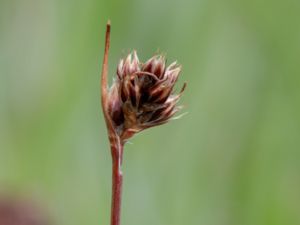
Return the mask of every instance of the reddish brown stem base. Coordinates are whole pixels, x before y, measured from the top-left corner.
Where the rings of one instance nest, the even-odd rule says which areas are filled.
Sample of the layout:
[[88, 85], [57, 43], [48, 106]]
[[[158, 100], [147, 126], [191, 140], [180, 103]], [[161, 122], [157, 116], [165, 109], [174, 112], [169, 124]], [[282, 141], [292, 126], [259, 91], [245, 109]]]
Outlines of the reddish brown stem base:
[[124, 145], [118, 144], [114, 145], [112, 145], [112, 193], [111, 214], [111, 225], [120, 225], [121, 210], [122, 190], [123, 177], [121, 169], [122, 162], [123, 146]]

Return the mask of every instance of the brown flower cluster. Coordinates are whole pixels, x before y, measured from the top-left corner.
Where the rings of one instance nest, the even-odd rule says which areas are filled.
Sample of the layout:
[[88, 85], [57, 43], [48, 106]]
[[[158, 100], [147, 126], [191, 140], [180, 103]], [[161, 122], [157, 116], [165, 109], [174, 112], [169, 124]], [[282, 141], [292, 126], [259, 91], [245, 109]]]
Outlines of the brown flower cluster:
[[180, 97], [186, 86], [185, 83], [178, 95], [173, 93], [175, 84], [181, 71], [181, 67], [175, 62], [166, 67], [166, 58], [161, 55], [156, 55], [151, 58], [145, 63], [141, 63], [138, 58], [136, 51], [134, 52], [128, 55], [125, 59], [121, 59], [117, 69], [117, 76], [108, 92], [106, 103], [109, 117], [112, 121], [115, 131], [122, 140], [126, 140], [136, 133], [148, 128], [163, 124], [169, 121], [170, 119], [181, 107], [176, 105]]

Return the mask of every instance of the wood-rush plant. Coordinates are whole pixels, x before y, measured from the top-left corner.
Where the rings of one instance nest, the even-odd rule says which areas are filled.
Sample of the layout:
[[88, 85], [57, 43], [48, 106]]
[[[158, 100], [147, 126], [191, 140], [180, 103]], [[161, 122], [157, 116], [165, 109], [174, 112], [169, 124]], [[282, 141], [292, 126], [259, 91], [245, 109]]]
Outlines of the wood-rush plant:
[[151, 58], [145, 63], [139, 62], [136, 51], [128, 55], [125, 59], [121, 59], [117, 69], [117, 75], [113, 82], [112, 86], [108, 90], [108, 56], [110, 41], [110, 22], [108, 22], [106, 29], [105, 47], [101, 78], [101, 100], [103, 112], [105, 118], [111, 150], [112, 160], [112, 194], [111, 217], [111, 225], [120, 225], [121, 200], [122, 188], [122, 173], [121, 168], [122, 164], [124, 143], [135, 134], [145, 129], [167, 123], [172, 117], [181, 107], [176, 105], [187, 84], [184, 84], [179, 94], [173, 94], [173, 89], [182, 68], [175, 62], [166, 67], [166, 61], [164, 56], [160, 55], [156, 55]]

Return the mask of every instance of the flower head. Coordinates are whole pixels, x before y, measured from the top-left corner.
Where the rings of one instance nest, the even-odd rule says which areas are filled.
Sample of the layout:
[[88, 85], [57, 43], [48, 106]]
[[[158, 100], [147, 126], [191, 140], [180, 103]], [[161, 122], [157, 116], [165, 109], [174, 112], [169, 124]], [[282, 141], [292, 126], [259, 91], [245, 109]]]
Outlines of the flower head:
[[[116, 76], [110, 89], [108, 91], [108, 55], [110, 43], [110, 22], [108, 22], [106, 32], [104, 56], [101, 77], [101, 97], [102, 107], [111, 143], [123, 143], [135, 134], [145, 129], [166, 123], [171, 119], [173, 115], [182, 108], [176, 105], [187, 84], [185, 83], [178, 94], [174, 93], [173, 89], [181, 71], [181, 66], [174, 62], [167, 66], [165, 56], [157, 54], [144, 63], [139, 61], [136, 51], [134, 51], [125, 58], [120, 60], [117, 69]], [[117, 151], [112, 154], [121, 156], [123, 154]]]
[[108, 92], [107, 99], [107, 106], [108, 114], [118, 135], [120, 136], [122, 140], [126, 140], [136, 133], [141, 131], [147, 128], [163, 124], [169, 121], [170, 119], [181, 107], [176, 105], [186, 85], [184, 84], [179, 94], [174, 94], [173, 89], [182, 68], [175, 62], [166, 67], [166, 60], [164, 56], [160, 55], [156, 55], [151, 58], [145, 63], [141, 63], [138, 58], [136, 51], [132, 52], [125, 59], [121, 59], [117, 68], [117, 76]]

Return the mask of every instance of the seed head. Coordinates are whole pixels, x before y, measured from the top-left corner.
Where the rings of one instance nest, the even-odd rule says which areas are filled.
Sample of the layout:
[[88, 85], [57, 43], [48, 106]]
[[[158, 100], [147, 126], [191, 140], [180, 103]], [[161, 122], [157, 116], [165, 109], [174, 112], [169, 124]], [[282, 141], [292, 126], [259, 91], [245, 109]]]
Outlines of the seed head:
[[[110, 89], [107, 91], [107, 70], [102, 70], [102, 104], [108, 128], [111, 132], [111, 130], [124, 142], [135, 134], [145, 129], [163, 124], [169, 121], [175, 113], [179, 111], [182, 107], [176, 105], [186, 86], [185, 83], [178, 94], [174, 94], [174, 86], [178, 78], [181, 71], [181, 66], [174, 62], [167, 66], [165, 56], [158, 54], [154, 56], [144, 63], [139, 61], [136, 51], [134, 51], [125, 58], [120, 60], [117, 69], [116, 76]], [[107, 62], [107, 54], [105, 54], [104, 65], [104, 69]], [[109, 41], [106, 46], [108, 51]], [[108, 28], [108, 38], [110, 30]]]
[[136, 51], [127, 55], [126, 59], [121, 59], [117, 68], [117, 76], [107, 95], [108, 113], [119, 136], [124, 140], [129, 139], [132, 135], [145, 129], [166, 123], [181, 107], [176, 105], [186, 85], [183, 86], [179, 94], [173, 94], [174, 87], [182, 67], [175, 62], [167, 67], [165, 57], [161, 55], [155, 55], [145, 63], [140, 63]]

